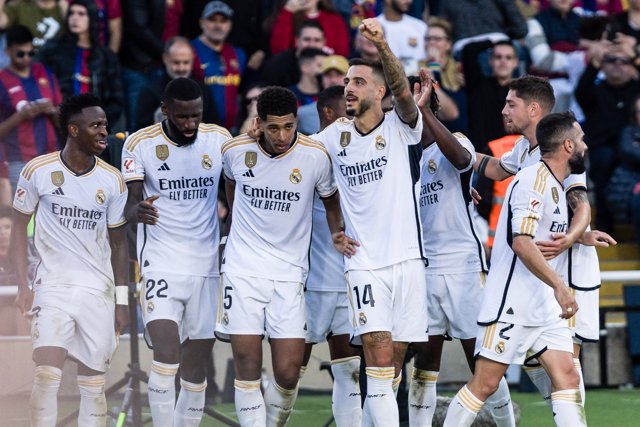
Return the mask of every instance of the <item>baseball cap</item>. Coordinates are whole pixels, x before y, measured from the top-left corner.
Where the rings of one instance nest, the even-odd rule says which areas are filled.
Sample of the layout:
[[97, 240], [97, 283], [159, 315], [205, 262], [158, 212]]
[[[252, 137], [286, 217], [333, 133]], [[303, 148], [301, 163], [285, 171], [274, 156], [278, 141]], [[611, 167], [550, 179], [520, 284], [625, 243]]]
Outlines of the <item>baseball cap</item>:
[[225, 3], [221, 1], [212, 1], [207, 3], [204, 8], [202, 14], [202, 18], [206, 19], [217, 13], [229, 18], [233, 17], [234, 12], [232, 8]]
[[332, 69], [334, 69], [342, 73], [342, 74], [346, 74], [349, 68], [349, 64], [346, 58], [342, 56], [338, 55], [331, 55], [324, 58], [321, 65], [321, 73], [324, 73]]

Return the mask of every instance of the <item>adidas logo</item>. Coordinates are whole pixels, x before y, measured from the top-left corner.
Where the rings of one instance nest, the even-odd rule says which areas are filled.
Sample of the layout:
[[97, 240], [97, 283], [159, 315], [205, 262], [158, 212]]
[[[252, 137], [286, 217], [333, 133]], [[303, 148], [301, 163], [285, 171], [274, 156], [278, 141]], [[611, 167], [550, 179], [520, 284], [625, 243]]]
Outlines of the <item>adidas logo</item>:
[[255, 176], [253, 172], [250, 168], [248, 171], [242, 174], [242, 176], [247, 177], [255, 177]]
[[559, 206], [557, 206], [554, 212], [555, 215], [557, 215], [561, 214], [561, 212], [559, 208]]
[[513, 308], [510, 307], [506, 312], [507, 314], [514, 315], [514, 311]]
[[347, 155], [346, 149], [344, 149], [338, 153], [337, 156], [340, 157], [346, 157]]
[[61, 187], [59, 187], [50, 194], [55, 195], [63, 196], [65, 195]]
[[167, 163], [163, 163], [158, 169], [158, 171], [167, 171], [171, 170]]

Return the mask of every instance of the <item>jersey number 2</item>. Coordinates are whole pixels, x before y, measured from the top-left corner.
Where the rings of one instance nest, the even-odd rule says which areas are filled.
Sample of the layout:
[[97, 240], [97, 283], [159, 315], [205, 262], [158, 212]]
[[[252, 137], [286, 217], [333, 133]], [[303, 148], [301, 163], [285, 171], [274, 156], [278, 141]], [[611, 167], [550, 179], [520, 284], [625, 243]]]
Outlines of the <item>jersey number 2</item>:
[[152, 279], [147, 280], [145, 287], [146, 291], [145, 296], [146, 300], [150, 300], [154, 298], [153, 292], [157, 284], [159, 286], [156, 290], [155, 295], [159, 298], [168, 298], [165, 292], [168, 288], [168, 284], [166, 280], [162, 279], [156, 281]]
[[356, 298], [358, 309], [361, 309], [362, 305], [370, 304], [371, 308], [375, 306], [375, 300], [373, 296], [371, 284], [365, 284], [363, 288], [362, 299], [360, 297], [360, 292], [358, 287], [354, 286], [353, 288]]

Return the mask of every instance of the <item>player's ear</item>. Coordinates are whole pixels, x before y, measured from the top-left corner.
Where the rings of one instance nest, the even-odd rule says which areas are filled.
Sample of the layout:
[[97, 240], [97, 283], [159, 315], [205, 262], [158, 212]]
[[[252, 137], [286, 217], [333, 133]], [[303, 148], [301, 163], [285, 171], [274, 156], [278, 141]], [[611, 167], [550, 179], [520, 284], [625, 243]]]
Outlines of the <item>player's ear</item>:
[[79, 129], [77, 125], [73, 124], [69, 124], [67, 128], [68, 134], [69, 136], [74, 137], [74, 138], [78, 136], [78, 131]]
[[166, 117], [168, 116], [168, 111], [167, 104], [164, 100], [163, 102], [162, 100], [160, 108], [163, 115]]
[[540, 107], [538, 103], [534, 101], [529, 104], [529, 109], [528, 107], [529, 113], [529, 117], [533, 117], [540, 112]]

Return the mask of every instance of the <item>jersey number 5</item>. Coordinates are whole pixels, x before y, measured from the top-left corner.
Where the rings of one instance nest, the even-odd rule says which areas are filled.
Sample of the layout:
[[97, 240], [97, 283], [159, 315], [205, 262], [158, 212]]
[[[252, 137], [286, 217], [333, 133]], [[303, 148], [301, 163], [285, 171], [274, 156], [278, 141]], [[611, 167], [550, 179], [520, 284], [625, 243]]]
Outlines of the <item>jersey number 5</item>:
[[360, 291], [357, 285], [353, 287], [356, 298], [358, 309], [362, 309], [362, 305], [365, 305], [369, 304], [371, 307], [375, 307], [375, 300], [373, 296], [371, 284], [365, 284], [363, 288], [362, 299], [360, 297]]
[[156, 287], [156, 283], [158, 287], [155, 292], [155, 296], [159, 298], [168, 298], [165, 292], [168, 288], [168, 284], [166, 280], [162, 279], [158, 280], [157, 283], [152, 279], [148, 279], [145, 285], [146, 292], [145, 295], [146, 301], [150, 300], [154, 298], [154, 294], [153, 293]]
[[223, 307], [227, 310], [231, 308], [232, 304], [232, 297], [230, 293], [230, 292], [233, 288], [230, 286], [225, 286], [224, 291], [223, 303]]

